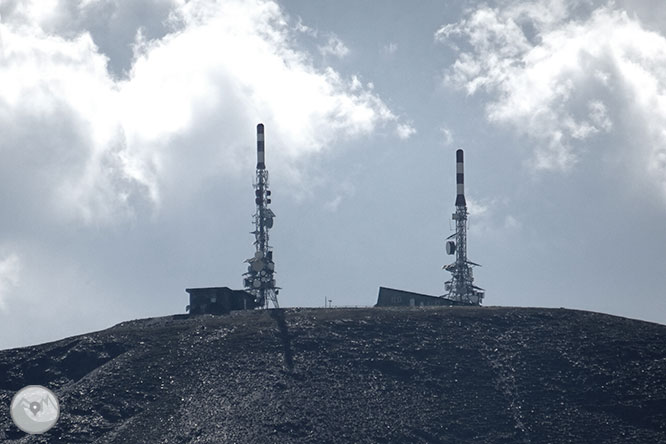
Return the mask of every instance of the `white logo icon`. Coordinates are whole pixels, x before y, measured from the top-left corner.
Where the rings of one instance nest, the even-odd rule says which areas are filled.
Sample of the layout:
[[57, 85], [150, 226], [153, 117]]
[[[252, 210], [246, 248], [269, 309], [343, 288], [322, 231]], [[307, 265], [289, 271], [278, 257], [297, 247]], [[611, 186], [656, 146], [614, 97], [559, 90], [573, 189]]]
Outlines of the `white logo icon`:
[[59, 404], [57, 399], [53, 392], [43, 386], [35, 385], [31, 385], [25, 387], [17, 392], [14, 396], [11, 403], [10, 412], [13, 421], [19, 429], [30, 434], [41, 434], [53, 427], [57, 421], [59, 416]]

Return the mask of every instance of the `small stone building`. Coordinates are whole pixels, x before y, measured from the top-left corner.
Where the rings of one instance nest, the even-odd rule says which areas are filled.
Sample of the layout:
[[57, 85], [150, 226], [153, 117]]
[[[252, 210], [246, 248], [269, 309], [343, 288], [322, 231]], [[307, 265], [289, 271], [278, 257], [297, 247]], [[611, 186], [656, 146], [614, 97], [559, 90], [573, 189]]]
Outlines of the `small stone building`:
[[254, 300], [254, 296], [247, 292], [242, 290], [233, 290], [227, 287], [209, 287], [207, 288], [190, 288], [186, 290], [190, 297], [189, 305], [186, 308], [190, 314], [225, 314], [235, 310], [248, 310], [258, 307]]
[[398, 306], [411, 307], [434, 306], [447, 306], [462, 305], [454, 301], [441, 297], [432, 296], [406, 291], [383, 287], [380, 287], [376, 307]]

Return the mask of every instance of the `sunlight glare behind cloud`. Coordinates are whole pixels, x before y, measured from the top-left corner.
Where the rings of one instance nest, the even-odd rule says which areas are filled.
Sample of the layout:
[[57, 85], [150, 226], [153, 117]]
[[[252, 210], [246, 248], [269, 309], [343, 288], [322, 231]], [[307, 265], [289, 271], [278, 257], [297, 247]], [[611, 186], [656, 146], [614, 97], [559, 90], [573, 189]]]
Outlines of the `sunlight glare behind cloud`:
[[[329, 147], [332, 140], [368, 134], [381, 125], [394, 126], [400, 138], [409, 137], [410, 131], [373, 91], [339, 75], [333, 68], [313, 66], [309, 56], [294, 46], [288, 20], [276, 3], [269, 1], [227, 1], [198, 0], [174, 3], [170, 16], [175, 30], [158, 39], [144, 39], [139, 28], [135, 37], [135, 58], [126, 79], [117, 80], [107, 70], [108, 57], [101, 52], [87, 31], [73, 35], [55, 35], [43, 24], [66, 10], [65, 2], [42, 3], [22, 2], [0, 24], [4, 62], [0, 68], [0, 108], [4, 130], [13, 140], [10, 151], [30, 143], [77, 160], [70, 169], [49, 171], [51, 200], [65, 214], [91, 224], [132, 217], [139, 207], [160, 206], [162, 189], [174, 180], [175, 169], [197, 157], [201, 178], [219, 172], [220, 168], [233, 174], [240, 162], [247, 160], [247, 129], [260, 119], [271, 128], [271, 138], [281, 149], [273, 151], [273, 163], [298, 178], [299, 159]], [[69, 128], [68, 138], [29, 141], [38, 136], [21, 132], [20, 128], [33, 126], [39, 121]], [[192, 132], [209, 134], [207, 143], [192, 145], [183, 143], [183, 136]], [[333, 55], [344, 56], [345, 45], [335, 39]], [[79, 9], [95, 6], [96, 1], [79, 4]], [[44, 155], [39, 150], [29, 156]], [[41, 164], [39, 168], [50, 168], [50, 164]]]

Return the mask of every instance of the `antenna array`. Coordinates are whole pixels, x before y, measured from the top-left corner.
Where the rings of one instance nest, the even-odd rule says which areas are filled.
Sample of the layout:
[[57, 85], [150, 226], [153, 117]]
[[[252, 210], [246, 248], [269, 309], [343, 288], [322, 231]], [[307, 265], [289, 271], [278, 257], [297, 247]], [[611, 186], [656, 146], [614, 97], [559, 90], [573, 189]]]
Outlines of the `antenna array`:
[[265, 166], [264, 137], [264, 125], [260, 123], [257, 127], [257, 155], [256, 180], [254, 184], [256, 209], [254, 216], [255, 231], [251, 233], [255, 235], [255, 251], [254, 256], [246, 261], [249, 265], [248, 270], [244, 275], [244, 286], [249, 293], [253, 294], [258, 305], [268, 308], [270, 301], [275, 308], [279, 308], [277, 297], [279, 290], [274, 277], [275, 267], [272, 248], [269, 244], [269, 231], [273, 226], [275, 215], [269, 207], [271, 200], [271, 192], [269, 188], [269, 176]]
[[[456, 153], [456, 172], [457, 194], [455, 203], [456, 209], [451, 218], [455, 221], [456, 232], [448, 238], [446, 244], [446, 252], [450, 255], [455, 255], [455, 262], [442, 268], [452, 273], [451, 280], [445, 282], [445, 298], [461, 303], [471, 305], [480, 305], [485, 293], [482, 288], [473, 285], [473, 277], [472, 266], [480, 265], [467, 260], [467, 218], [468, 214], [464, 192], [464, 166], [463, 149], [458, 149]], [[455, 241], [449, 240], [455, 237]]]

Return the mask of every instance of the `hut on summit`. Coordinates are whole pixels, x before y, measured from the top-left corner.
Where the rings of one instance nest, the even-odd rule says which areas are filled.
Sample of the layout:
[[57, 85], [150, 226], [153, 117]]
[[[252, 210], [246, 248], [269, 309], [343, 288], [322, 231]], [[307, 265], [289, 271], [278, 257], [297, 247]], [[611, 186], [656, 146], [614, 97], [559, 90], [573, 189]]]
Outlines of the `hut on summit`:
[[256, 308], [258, 306], [253, 295], [243, 290], [233, 290], [227, 287], [210, 287], [206, 288], [190, 288], [186, 290], [190, 297], [190, 303], [186, 308], [190, 314], [225, 314], [235, 310], [247, 310]]
[[384, 287], [380, 287], [376, 307], [400, 307], [398, 306], [409, 307], [438, 306], [443, 306], [464, 305], [451, 300], [441, 297], [427, 295], [406, 291]]

